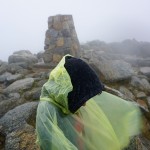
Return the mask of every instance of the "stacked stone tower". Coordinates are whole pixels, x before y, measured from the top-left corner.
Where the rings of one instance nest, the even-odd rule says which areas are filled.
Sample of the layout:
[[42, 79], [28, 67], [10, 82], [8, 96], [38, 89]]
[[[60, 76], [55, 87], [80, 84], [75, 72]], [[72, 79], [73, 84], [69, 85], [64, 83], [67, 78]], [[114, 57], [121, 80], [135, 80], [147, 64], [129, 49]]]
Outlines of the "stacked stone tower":
[[48, 19], [48, 30], [46, 31], [45, 44], [45, 48], [44, 46], [45, 51], [43, 56], [45, 63], [56, 62], [56, 63], [66, 54], [70, 54], [76, 57], [79, 57], [80, 55], [80, 46], [79, 42], [75, 29], [72, 15], [58, 15], [54, 16], [50, 16]]

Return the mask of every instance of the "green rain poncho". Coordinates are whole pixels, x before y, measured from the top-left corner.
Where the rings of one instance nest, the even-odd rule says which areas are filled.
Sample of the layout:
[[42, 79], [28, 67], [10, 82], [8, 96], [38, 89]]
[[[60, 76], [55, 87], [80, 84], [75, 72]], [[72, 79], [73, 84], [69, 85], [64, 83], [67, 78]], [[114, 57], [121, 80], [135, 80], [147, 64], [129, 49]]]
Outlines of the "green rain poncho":
[[69, 111], [68, 106], [68, 101], [67, 97], [69, 92], [73, 90], [73, 87], [71, 82], [70, 77], [66, 70], [64, 66], [65, 62], [65, 56], [63, 58], [54, 70], [50, 74], [49, 80], [43, 85], [40, 101], [37, 111], [36, 124], [37, 142], [41, 150], [121, 150], [129, 144], [130, 137], [137, 135], [140, 131], [141, 125], [140, 116], [140, 112], [138, 108], [130, 102], [128, 102], [118, 97], [103, 91], [100, 95], [96, 95], [96, 96], [87, 101], [86, 106], [80, 108], [77, 112], [73, 114]]

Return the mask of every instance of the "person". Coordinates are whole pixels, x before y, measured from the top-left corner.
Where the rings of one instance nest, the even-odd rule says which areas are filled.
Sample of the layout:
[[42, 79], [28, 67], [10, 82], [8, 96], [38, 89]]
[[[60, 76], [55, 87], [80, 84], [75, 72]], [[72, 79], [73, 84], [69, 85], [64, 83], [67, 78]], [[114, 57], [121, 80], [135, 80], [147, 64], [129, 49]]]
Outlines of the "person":
[[74, 57], [70, 55], [65, 55], [59, 63], [51, 72], [48, 81], [43, 85], [40, 98], [40, 101], [37, 109], [36, 124], [37, 142], [41, 150], [120, 150], [126, 147], [129, 143], [131, 137], [140, 133], [141, 125], [141, 115], [139, 110], [137, 106], [116, 96], [111, 94], [104, 91], [104, 86], [96, 74], [89, 65], [82, 60]]

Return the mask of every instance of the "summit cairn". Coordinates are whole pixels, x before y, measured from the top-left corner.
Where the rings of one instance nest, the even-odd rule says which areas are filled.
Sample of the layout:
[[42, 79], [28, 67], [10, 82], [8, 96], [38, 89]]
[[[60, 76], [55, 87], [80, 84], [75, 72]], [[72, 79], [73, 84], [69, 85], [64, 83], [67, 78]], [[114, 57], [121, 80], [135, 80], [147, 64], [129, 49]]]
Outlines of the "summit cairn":
[[57, 15], [55, 16], [50, 16], [48, 19], [48, 30], [46, 31], [45, 38], [45, 48], [44, 46], [45, 51], [43, 57], [45, 63], [56, 62], [56, 63], [59, 62], [62, 57], [66, 54], [70, 54], [76, 57], [79, 57], [80, 46], [78, 38], [76, 33], [72, 15]]

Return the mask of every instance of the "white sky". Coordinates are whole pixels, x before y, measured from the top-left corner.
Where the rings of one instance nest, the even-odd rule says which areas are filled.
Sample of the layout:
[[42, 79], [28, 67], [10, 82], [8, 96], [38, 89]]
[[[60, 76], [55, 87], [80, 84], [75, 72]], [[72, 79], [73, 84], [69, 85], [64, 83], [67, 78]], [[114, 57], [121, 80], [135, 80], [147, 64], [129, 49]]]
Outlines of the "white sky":
[[97, 39], [108, 42], [119, 41], [129, 38], [134, 38], [140, 41], [150, 41], [150, 0], [0, 0], [0, 59], [7, 61], [8, 56], [10, 56], [14, 51], [27, 49], [34, 53], [41, 51], [43, 51], [44, 47], [45, 32], [47, 29], [47, 20], [49, 16], [60, 14], [72, 14], [73, 16], [77, 34], [80, 42], [84, 42]]

